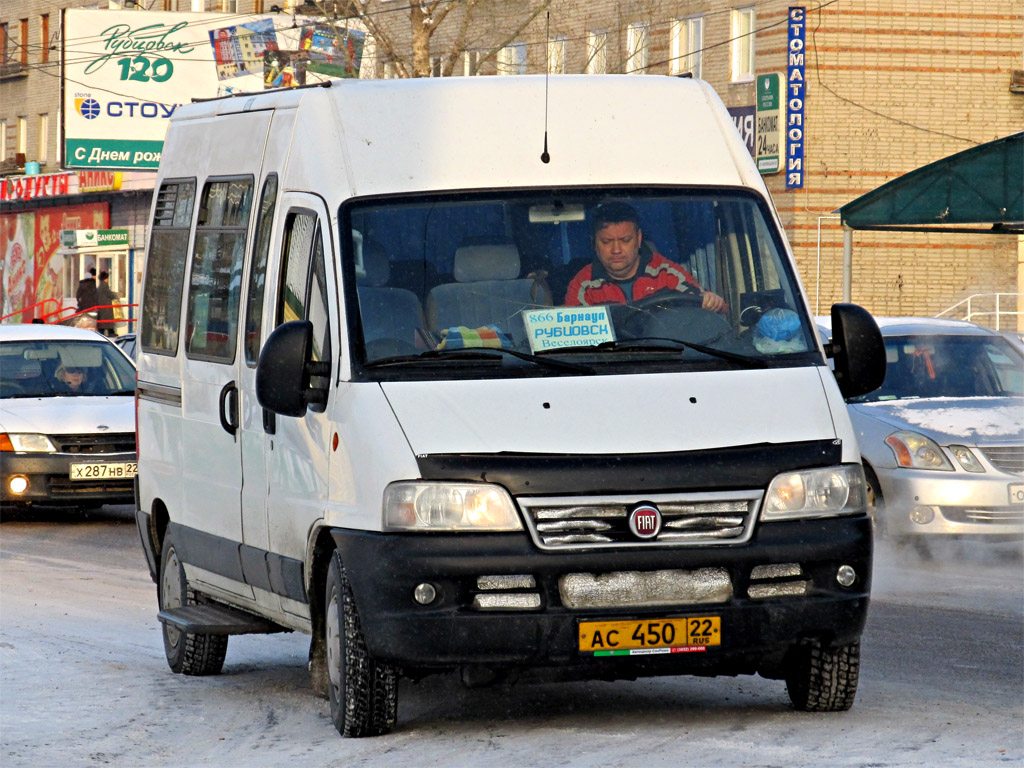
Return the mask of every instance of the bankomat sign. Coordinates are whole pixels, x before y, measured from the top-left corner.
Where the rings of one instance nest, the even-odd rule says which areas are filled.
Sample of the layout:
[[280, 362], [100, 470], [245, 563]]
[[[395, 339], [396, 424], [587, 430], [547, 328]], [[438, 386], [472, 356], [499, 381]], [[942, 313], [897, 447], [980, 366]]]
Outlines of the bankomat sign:
[[[64, 90], [64, 166], [71, 168], [98, 169], [155, 169], [159, 163], [168, 121], [178, 106], [199, 99], [264, 89], [264, 52], [299, 54], [304, 38], [316, 27], [324, 39], [333, 40], [335, 29], [322, 21], [291, 17], [205, 13], [149, 12], [71, 9], [65, 13]], [[309, 67], [303, 70], [305, 81], [325, 80], [337, 76], [330, 68], [316, 68], [313, 58], [317, 48], [308, 44], [300, 54], [310, 59]], [[346, 40], [356, 33], [345, 29]]]

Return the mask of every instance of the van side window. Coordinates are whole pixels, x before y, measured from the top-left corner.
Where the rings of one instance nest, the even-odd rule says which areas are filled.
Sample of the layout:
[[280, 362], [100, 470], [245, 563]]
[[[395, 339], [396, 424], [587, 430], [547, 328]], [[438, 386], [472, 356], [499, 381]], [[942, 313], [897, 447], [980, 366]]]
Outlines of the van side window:
[[164, 182], [158, 192], [152, 228], [144, 290], [146, 299], [143, 306], [140, 339], [143, 350], [160, 354], [175, 354], [177, 350], [184, 271], [187, 260], [188, 241], [195, 194], [195, 180]]
[[310, 213], [291, 213], [287, 219], [284, 250], [283, 280], [279, 296], [277, 316], [277, 324], [306, 318], [307, 291], [312, 245], [317, 220], [315, 215]]
[[188, 298], [186, 351], [189, 357], [227, 363], [234, 359], [238, 320], [242, 268], [252, 195], [253, 179], [245, 178], [209, 182], [205, 185], [199, 210]]
[[[331, 353], [328, 300], [323, 239], [322, 231], [315, 214], [304, 212], [289, 213], [286, 224], [283, 268], [278, 303], [277, 324], [295, 320], [306, 319], [313, 324], [314, 331], [312, 356], [315, 361], [330, 361]], [[325, 407], [311, 402], [310, 410], [322, 411]]]
[[275, 212], [278, 183], [276, 174], [270, 174], [264, 183], [254, 238], [254, 243], [247, 295], [247, 304], [245, 322], [244, 344], [246, 363], [250, 366], [255, 366], [258, 361], [261, 345], [261, 331], [266, 274], [266, 267], [270, 248], [272, 224]]

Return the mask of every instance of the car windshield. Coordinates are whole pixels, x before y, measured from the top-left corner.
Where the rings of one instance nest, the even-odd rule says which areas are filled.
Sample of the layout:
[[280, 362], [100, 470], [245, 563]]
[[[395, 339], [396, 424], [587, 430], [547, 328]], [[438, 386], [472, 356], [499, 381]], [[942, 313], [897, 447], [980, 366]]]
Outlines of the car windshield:
[[105, 396], [133, 394], [135, 389], [135, 370], [131, 363], [108, 341], [70, 341], [34, 340], [30, 341], [11, 341], [0, 343], [0, 398], [27, 398], [69, 396]]
[[365, 377], [381, 379], [576, 374], [669, 369], [759, 367], [823, 362], [779, 235], [764, 200], [743, 190], [571, 190], [353, 201], [341, 209], [342, 230], [347, 232], [346, 266], [356, 285], [347, 305], [359, 307], [349, 320], [357, 367]]
[[849, 402], [873, 402], [903, 399], [1022, 396], [1024, 392], [1024, 360], [1005, 339], [978, 335], [922, 335], [884, 337], [887, 361], [885, 381], [882, 386], [873, 392], [853, 399]]

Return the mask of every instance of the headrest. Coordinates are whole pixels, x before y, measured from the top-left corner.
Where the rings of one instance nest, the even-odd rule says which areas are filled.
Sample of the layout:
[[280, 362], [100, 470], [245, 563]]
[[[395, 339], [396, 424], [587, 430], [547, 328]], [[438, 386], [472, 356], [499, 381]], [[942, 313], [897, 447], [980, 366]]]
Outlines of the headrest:
[[459, 247], [455, 253], [453, 271], [456, 282], [472, 282], [488, 280], [507, 280], [519, 278], [521, 265], [517, 247], [512, 244], [493, 244], [491, 245], [476, 245]]
[[390, 267], [387, 253], [381, 244], [377, 240], [366, 239], [362, 247], [362, 258], [365, 275], [357, 277], [357, 285], [382, 286], [387, 284], [390, 276]]

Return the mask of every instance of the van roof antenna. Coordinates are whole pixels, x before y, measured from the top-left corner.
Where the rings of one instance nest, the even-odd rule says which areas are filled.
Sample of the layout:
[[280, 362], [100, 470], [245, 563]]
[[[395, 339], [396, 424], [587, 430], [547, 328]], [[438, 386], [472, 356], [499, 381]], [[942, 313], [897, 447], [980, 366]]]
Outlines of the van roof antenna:
[[[550, 155], [548, 151], [548, 88], [550, 73], [550, 45], [546, 43], [545, 90], [544, 140], [543, 145], [543, 150], [540, 156], [540, 160], [546, 164], [550, 162]], [[550, 11], [546, 12], [546, 41], [550, 41]]]

